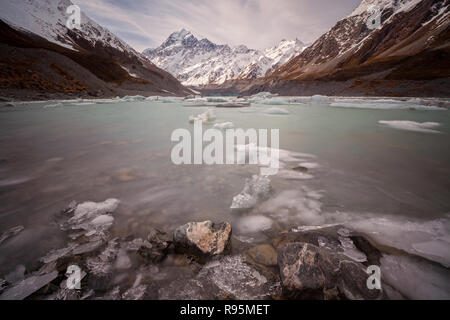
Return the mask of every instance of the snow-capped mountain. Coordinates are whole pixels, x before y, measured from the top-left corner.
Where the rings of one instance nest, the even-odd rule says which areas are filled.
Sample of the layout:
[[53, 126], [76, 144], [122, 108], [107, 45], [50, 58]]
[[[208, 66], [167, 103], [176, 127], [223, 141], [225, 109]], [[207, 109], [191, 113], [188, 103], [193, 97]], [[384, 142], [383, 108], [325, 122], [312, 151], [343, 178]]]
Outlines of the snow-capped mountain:
[[[173, 76], [157, 67], [115, 35], [89, 18], [81, 11], [81, 28], [73, 29], [67, 28], [66, 24], [72, 14], [66, 10], [74, 4], [69, 0], [2, 0], [0, 4], [0, 18], [2, 26], [0, 36], [0, 44], [10, 47], [22, 48], [16, 54], [26, 57], [37, 62], [28, 68], [31, 72], [22, 73], [22, 69], [16, 71], [21, 74], [21, 81], [8, 81], [8, 86], [48, 92], [52, 90], [56, 91], [103, 92], [103, 95], [114, 95], [118, 90], [133, 91], [137, 93], [151, 92], [163, 94], [168, 91], [180, 94], [192, 93], [182, 86]], [[32, 49], [45, 49], [44, 54], [40, 54]], [[72, 63], [79, 65], [67, 70]], [[6, 55], [7, 50], [3, 50], [2, 55]], [[21, 67], [17, 64], [16, 69]], [[64, 60], [68, 58], [70, 62]]]
[[132, 48], [108, 30], [95, 22], [81, 12], [81, 28], [69, 30], [65, 25], [70, 15], [66, 12], [67, 8], [74, 4], [69, 0], [20, 0], [16, 1], [10, 0], [4, 0], [1, 5], [0, 18], [12, 26], [31, 32], [40, 36], [49, 41], [67, 48], [74, 49], [78, 46], [78, 39], [82, 39], [89, 42], [94, 46], [99, 43], [103, 45], [112, 47], [124, 52], [135, 53]]
[[[357, 8], [349, 15], [340, 21], [303, 52], [275, 71], [272, 76], [288, 79], [297, 79], [318, 78], [332, 75], [347, 78], [367, 73], [388, 70], [398, 76], [400, 72], [407, 72], [412, 70], [408, 68], [400, 68], [401, 58], [410, 57], [425, 52], [448, 48], [450, 0], [363, 0]], [[429, 71], [434, 59], [422, 61], [430, 65]], [[409, 62], [415, 69], [421, 65]], [[356, 68], [360, 69], [357, 74], [351, 74], [350, 69], [356, 72]], [[363, 68], [371, 63], [371, 68]]]
[[185, 85], [196, 85], [219, 84], [232, 79], [252, 79], [264, 76], [303, 50], [305, 46], [301, 41], [297, 40], [290, 41], [284, 40], [278, 45], [260, 52], [259, 50], [250, 49], [243, 45], [232, 47], [225, 45], [217, 45], [206, 39], [199, 40], [189, 31], [182, 29], [181, 31], [172, 33], [167, 40], [156, 49], [147, 49], [142, 53], [156, 65], [174, 75]]

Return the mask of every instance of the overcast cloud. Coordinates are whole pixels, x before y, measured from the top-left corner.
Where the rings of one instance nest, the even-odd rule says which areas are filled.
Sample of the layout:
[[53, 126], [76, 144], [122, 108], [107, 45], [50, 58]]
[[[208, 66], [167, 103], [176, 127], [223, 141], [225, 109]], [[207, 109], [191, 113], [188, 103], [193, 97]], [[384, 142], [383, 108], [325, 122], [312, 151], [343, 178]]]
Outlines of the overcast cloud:
[[218, 44], [224, 44], [235, 45], [244, 44], [251, 48], [262, 49], [275, 45], [282, 39], [292, 39], [297, 38], [305, 43], [312, 42], [334, 25], [337, 21], [346, 16], [358, 6], [360, 0], [72, 0], [90, 17], [106, 27], [139, 51], [151, 47], [157, 47], [173, 32], [186, 28], [199, 38], [205, 37]]

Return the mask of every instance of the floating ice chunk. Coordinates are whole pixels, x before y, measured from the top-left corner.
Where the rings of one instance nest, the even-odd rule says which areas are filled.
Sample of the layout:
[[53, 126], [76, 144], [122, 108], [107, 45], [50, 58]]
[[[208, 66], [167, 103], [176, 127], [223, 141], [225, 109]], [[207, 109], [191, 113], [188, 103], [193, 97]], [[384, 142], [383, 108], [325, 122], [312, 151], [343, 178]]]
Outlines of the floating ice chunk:
[[131, 268], [132, 264], [130, 259], [125, 249], [121, 249], [117, 255], [117, 258], [115, 263], [115, 267], [116, 269], [120, 269], [122, 270]]
[[102, 246], [103, 242], [102, 240], [97, 240], [99, 241], [92, 241], [75, 247], [72, 252], [71, 254], [75, 255], [79, 255], [91, 252], [96, 250]]
[[250, 107], [251, 105], [251, 103], [249, 102], [231, 102], [229, 103], [217, 104], [216, 107], [219, 108], [237, 108]]
[[115, 218], [110, 215], [100, 215], [92, 220], [91, 223], [92, 225], [96, 227], [98, 226], [109, 225], [113, 224]]
[[447, 249], [450, 247], [450, 220], [448, 216], [445, 218], [428, 221], [407, 221], [393, 217], [374, 218], [359, 220], [352, 219], [344, 224], [349, 228], [370, 235], [371, 239], [383, 245], [403, 250], [412, 254], [421, 256], [425, 258], [439, 263], [446, 267], [450, 267], [450, 250]]
[[47, 274], [39, 276], [32, 276], [27, 278], [16, 284], [12, 287], [8, 289], [0, 296], [0, 300], [22, 300], [26, 298], [46, 285], [52, 281], [57, 278], [59, 272], [55, 271], [54, 272]]
[[41, 258], [40, 261], [46, 264], [48, 264], [57, 260], [63, 257], [65, 257], [69, 255], [73, 250], [76, 246], [74, 243], [70, 243], [67, 247], [50, 251], [47, 255]]
[[256, 233], [262, 231], [268, 230], [272, 227], [273, 223], [273, 220], [264, 216], [258, 215], [254, 216], [249, 216], [241, 218], [238, 223], [238, 229], [241, 233], [246, 234]]
[[16, 269], [5, 276], [5, 280], [9, 283], [15, 283], [20, 281], [24, 279], [25, 277], [25, 273], [26, 269], [24, 265], [19, 265], [15, 268]]
[[322, 105], [328, 105], [330, 102], [330, 98], [327, 96], [319, 95], [315, 95], [311, 97], [311, 104]]
[[123, 97], [124, 100], [129, 101], [143, 101], [147, 98], [145, 97], [140, 95], [136, 95], [134, 96], [127, 96]]
[[388, 126], [392, 128], [403, 130], [414, 131], [428, 133], [440, 133], [439, 131], [431, 129], [441, 126], [439, 125], [441, 124], [434, 122], [428, 122], [420, 123], [412, 121], [402, 121], [398, 120], [392, 121], [387, 121], [383, 120], [378, 123]]
[[50, 104], [43, 107], [45, 109], [50, 108], [54, 108], [63, 107], [63, 104], [61, 103], [56, 103], [54, 104]]
[[0, 244], [1, 244], [8, 239], [15, 236], [25, 229], [24, 228], [24, 227], [20, 225], [11, 228], [4, 232], [0, 235]]
[[400, 292], [404, 296], [410, 299], [419, 300], [450, 300], [450, 286], [448, 270], [437, 265], [430, 264], [420, 260], [405, 256], [383, 255], [380, 261], [381, 267], [382, 280]]
[[272, 98], [260, 100], [256, 100], [257, 103], [265, 105], [286, 105], [290, 104], [290, 100], [289, 98], [279, 97], [274, 97], [276, 98]]
[[279, 115], [286, 115], [291, 113], [287, 110], [282, 108], [278, 108], [274, 107], [275, 108], [271, 108], [264, 111], [264, 113], [268, 114]]
[[95, 202], [85, 202], [78, 205], [75, 210], [74, 215], [69, 221], [69, 223], [76, 222], [82, 220], [87, 219], [114, 212], [117, 208], [120, 200], [114, 199], [107, 199], [106, 201], [97, 203]]
[[343, 249], [343, 254], [354, 260], [358, 262], [363, 262], [367, 261], [367, 258], [365, 254], [358, 250], [355, 246], [353, 242], [350, 238], [341, 236], [340, 235], [339, 240]]
[[251, 179], [246, 179], [244, 188], [242, 192], [238, 195], [234, 197], [232, 202], [231, 209], [248, 209], [252, 208], [261, 200], [265, 199], [269, 195], [271, 191], [271, 186], [269, 177], [263, 176], [253, 175]]
[[147, 286], [145, 285], [138, 285], [140, 286], [133, 287], [129, 289], [125, 292], [122, 295], [122, 299], [125, 300], [142, 300], [146, 292], [147, 288]]
[[269, 92], [261, 92], [256, 94], [252, 96], [251, 95], [251, 99], [267, 99], [278, 96], [278, 94], [273, 94]]
[[299, 166], [309, 169], [314, 169], [320, 167], [318, 163], [308, 162], [302, 162], [304, 163], [300, 163]]
[[281, 222], [286, 223], [292, 223], [306, 225], [320, 225], [325, 222], [325, 218], [321, 213], [322, 203], [317, 199], [308, 196], [308, 190], [284, 190], [272, 197], [263, 203], [258, 207], [260, 211]]
[[93, 102], [85, 102], [81, 103], [77, 103], [72, 105], [79, 106], [85, 106], [94, 105], [97, 103]]
[[182, 104], [184, 105], [182, 106], [187, 107], [203, 107], [208, 106], [210, 105], [206, 102], [202, 101], [188, 101]]
[[213, 125], [215, 126], [212, 126], [217, 129], [227, 129], [234, 128], [234, 126], [233, 122], [225, 122], [221, 123], [217, 123]]
[[389, 103], [385, 101], [378, 101], [374, 102], [370, 100], [360, 100], [362, 101], [342, 102], [335, 102], [330, 104], [331, 107], [351, 108], [364, 109], [398, 109], [402, 110], [402, 109], [425, 110], [447, 110], [446, 108], [436, 107], [437, 106], [414, 105], [410, 104], [399, 101], [396, 101]]
[[216, 118], [215, 114], [213, 109], [209, 109], [204, 112], [205, 113], [200, 114], [197, 116], [191, 116], [189, 117], [189, 121], [190, 123], [194, 123], [196, 121], [201, 121], [204, 123], [206, 123], [213, 122]]

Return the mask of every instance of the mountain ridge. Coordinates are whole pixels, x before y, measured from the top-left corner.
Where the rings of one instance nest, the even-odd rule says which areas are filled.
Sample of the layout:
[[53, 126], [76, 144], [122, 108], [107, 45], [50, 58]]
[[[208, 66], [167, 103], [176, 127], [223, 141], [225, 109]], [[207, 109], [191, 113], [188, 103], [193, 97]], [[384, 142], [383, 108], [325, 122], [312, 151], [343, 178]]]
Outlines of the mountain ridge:
[[17, 1], [7, 0], [0, 4], [0, 18], [1, 22], [0, 43], [2, 49], [0, 55], [0, 81], [3, 95], [19, 95], [32, 98], [43, 98], [54, 95], [107, 96], [138, 94], [155, 94], [166, 95], [170, 93], [184, 95], [192, 93], [167, 72], [157, 67], [123, 41], [108, 30], [81, 13], [81, 28], [70, 30], [65, 25], [68, 15], [65, 10], [73, 3], [69, 0], [41, 0], [31, 1], [21, 0]]
[[251, 49], [244, 45], [232, 47], [226, 44], [218, 45], [205, 38], [199, 40], [189, 30], [183, 29], [173, 33], [158, 47], [154, 49], [147, 49], [142, 52], [151, 62], [171, 73], [185, 85], [198, 86], [212, 84], [220, 84], [233, 79], [253, 79], [266, 75], [304, 49], [305, 45], [297, 39], [293, 40], [283, 40], [277, 45], [262, 51]]

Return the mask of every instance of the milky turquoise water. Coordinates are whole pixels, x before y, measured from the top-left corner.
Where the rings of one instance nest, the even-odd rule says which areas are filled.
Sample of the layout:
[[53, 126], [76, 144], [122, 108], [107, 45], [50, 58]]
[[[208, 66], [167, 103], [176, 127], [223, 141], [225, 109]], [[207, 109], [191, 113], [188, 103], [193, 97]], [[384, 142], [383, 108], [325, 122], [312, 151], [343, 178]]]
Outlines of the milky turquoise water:
[[[243, 216], [230, 210], [232, 198], [243, 190], [245, 179], [258, 172], [256, 166], [239, 166], [173, 165], [170, 158], [171, 148], [176, 144], [170, 141], [171, 132], [178, 128], [193, 129], [188, 122], [189, 115], [196, 115], [208, 109], [203, 107], [184, 107], [179, 103], [123, 102], [111, 104], [73, 105], [43, 109], [48, 103], [23, 104], [12, 108], [0, 108], [0, 232], [17, 225], [25, 225], [25, 230], [16, 237], [0, 245], [0, 275], [10, 271], [20, 263], [30, 268], [49, 250], [64, 246], [65, 239], [56, 222], [56, 214], [71, 201], [103, 201], [108, 198], [118, 198], [121, 203], [115, 215], [114, 232], [118, 235], [145, 236], [145, 225], [150, 225], [169, 231], [186, 222], [204, 220], [231, 221], [236, 236], [259, 238], [265, 237], [264, 233], [248, 234], [239, 227]], [[289, 105], [279, 106], [289, 111], [290, 115], [270, 115], [262, 112], [272, 106], [255, 104], [249, 109], [216, 109], [217, 122], [232, 121], [237, 128], [280, 128], [280, 148], [310, 154], [317, 158], [304, 159], [320, 166], [307, 172], [314, 177], [307, 180], [293, 180], [276, 177], [272, 178], [273, 198], [280, 200], [270, 206], [264, 205], [245, 215], [261, 215], [269, 217], [280, 230], [311, 224], [322, 224], [346, 214], [375, 217], [387, 215], [406, 220], [413, 219], [433, 220], [445, 217], [450, 211], [450, 115], [447, 111], [389, 110], [336, 108], [320, 105]], [[419, 122], [437, 122], [441, 124], [436, 134], [400, 130], [380, 125], [379, 120], [409, 120]], [[303, 198], [304, 188], [318, 192], [323, 196], [311, 204]], [[285, 209], [280, 202], [290, 202]]]

